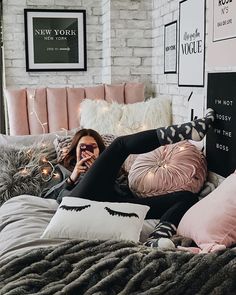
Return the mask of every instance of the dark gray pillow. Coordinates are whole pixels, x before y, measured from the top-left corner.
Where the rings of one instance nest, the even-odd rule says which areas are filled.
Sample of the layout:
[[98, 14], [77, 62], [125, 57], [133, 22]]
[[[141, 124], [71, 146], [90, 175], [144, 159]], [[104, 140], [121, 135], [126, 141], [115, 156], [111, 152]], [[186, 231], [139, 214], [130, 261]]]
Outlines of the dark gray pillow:
[[46, 146], [42, 146], [38, 144], [26, 147], [16, 147], [12, 146], [0, 145], [0, 206], [7, 200], [11, 198], [19, 195], [26, 194], [34, 195], [38, 196], [47, 183], [42, 176], [42, 170], [41, 168], [45, 165], [42, 160], [46, 157], [46, 159], [50, 161], [50, 163], [55, 164], [56, 160], [56, 153], [54, 148]]

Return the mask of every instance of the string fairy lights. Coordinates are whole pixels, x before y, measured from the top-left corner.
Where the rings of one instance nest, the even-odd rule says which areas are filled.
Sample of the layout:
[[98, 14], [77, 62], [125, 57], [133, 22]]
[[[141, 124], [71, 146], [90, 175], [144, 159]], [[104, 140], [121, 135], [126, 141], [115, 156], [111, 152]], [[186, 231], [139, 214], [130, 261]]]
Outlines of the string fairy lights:
[[[60, 177], [60, 174], [56, 171], [54, 166], [52, 162], [48, 159], [44, 152], [38, 155], [36, 162], [35, 160], [29, 164], [19, 168], [19, 172], [24, 176], [30, 175], [34, 169], [37, 169], [40, 173], [43, 181], [47, 182], [53, 178], [56, 179]], [[33, 93], [28, 96], [31, 101], [31, 108], [30, 115], [35, 117], [38, 123], [42, 129], [42, 136], [40, 142], [35, 146], [37, 147], [45, 149], [49, 146], [45, 139], [47, 122], [42, 122], [36, 110], [36, 93], [37, 89], [33, 89]], [[132, 126], [124, 126], [120, 121], [117, 125], [118, 131], [124, 133], [128, 134], [141, 131], [147, 130], [148, 126], [142, 122], [138, 121], [133, 122]], [[158, 160], [156, 167], [167, 169], [168, 165], [166, 161]], [[32, 147], [25, 151], [26, 154], [31, 161], [32, 156], [36, 157], [33, 155], [33, 151], [36, 147]], [[153, 178], [154, 172], [149, 170], [148, 176], [149, 180]], [[104, 112], [108, 112], [109, 108], [105, 106], [102, 110]], [[65, 131], [66, 137], [68, 133], [68, 130], [62, 127], [61, 130]], [[172, 155], [175, 146], [174, 145], [169, 155]], [[64, 148], [63, 153], [66, 154], [68, 148]], [[185, 149], [183, 146], [180, 146], [179, 149], [181, 151]]]
[[[40, 141], [34, 146], [32, 148], [26, 149], [25, 154], [31, 161], [30, 163], [24, 166], [19, 168], [19, 172], [20, 172], [22, 176], [29, 176], [35, 169], [40, 172], [43, 182], [47, 182], [52, 179], [52, 178], [57, 179], [61, 176], [60, 175], [59, 173], [55, 171], [55, 168], [53, 164], [48, 158], [46, 155], [46, 151], [49, 146], [47, 142], [45, 140], [46, 131], [45, 127], [49, 123], [45, 122], [42, 122], [40, 119], [35, 107], [36, 89], [34, 89], [33, 94], [30, 94], [29, 98], [32, 102], [31, 107], [32, 105], [32, 111], [31, 109], [30, 115], [35, 117], [42, 129], [42, 136]], [[39, 150], [43, 148], [45, 150], [43, 153], [39, 153], [35, 151], [35, 146]], [[68, 131], [65, 128], [66, 132]]]

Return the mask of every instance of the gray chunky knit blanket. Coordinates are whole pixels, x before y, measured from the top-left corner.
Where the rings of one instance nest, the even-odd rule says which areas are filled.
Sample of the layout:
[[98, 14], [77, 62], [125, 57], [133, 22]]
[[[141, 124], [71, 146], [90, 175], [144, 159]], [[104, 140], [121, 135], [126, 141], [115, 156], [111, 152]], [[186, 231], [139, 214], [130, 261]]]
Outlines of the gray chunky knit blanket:
[[128, 294], [147, 295], [166, 294], [170, 295], [217, 294], [236, 294], [236, 251], [231, 249], [209, 254], [194, 254], [177, 250], [164, 251], [148, 248], [131, 242], [121, 241], [102, 241], [96, 240], [90, 241], [72, 240], [55, 247], [36, 249], [17, 257], [0, 262], [0, 295], [34, 294], [47, 295], [51, 294], [98, 295]]

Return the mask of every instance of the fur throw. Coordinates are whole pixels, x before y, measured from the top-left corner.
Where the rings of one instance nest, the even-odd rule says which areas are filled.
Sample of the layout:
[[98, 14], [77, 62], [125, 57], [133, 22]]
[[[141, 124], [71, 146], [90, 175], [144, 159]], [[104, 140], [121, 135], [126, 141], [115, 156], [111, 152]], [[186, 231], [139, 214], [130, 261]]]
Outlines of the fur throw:
[[0, 295], [20, 294], [57, 295], [61, 294], [72, 295], [78, 294], [91, 295], [113, 295], [117, 294], [124, 295], [151, 295], [166, 294], [170, 295], [219, 294], [236, 294], [235, 271], [236, 251], [231, 249], [209, 254], [195, 254], [175, 250], [165, 251], [150, 248], [126, 241], [98, 241], [71, 240], [54, 247], [37, 249], [16, 257], [3, 260], [0, 264]]
[[40, 145], [35, 145], [28, 147], [20, 147], [8, 146], [4, 145], [0, 147], [1, 152], [0, 163], [0, 206], [7, 200], [13, 197], [24, 194], [39, 195], [41, 191], [45, 186], [46, 182], [44, 181], [42, 176], [42, 172], [40, 168], [42, 158], [45, 157], [51, 161], [56, 161], [56, 153], [54, 148], [41, 147]]

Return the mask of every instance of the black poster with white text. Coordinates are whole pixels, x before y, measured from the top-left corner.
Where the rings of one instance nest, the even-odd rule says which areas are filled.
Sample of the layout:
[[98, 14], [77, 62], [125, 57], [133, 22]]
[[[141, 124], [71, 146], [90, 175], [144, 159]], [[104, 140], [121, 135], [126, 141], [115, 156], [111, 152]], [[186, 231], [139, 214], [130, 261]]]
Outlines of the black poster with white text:
[[42, 63], [79, 63], [78, 38], [78, 19], [70, 17], [66, 18], [52, 17], [54, 18], [46, 17], [33, 17], [33, 26], [34, 62], [35, 64]]
[[209, 170], [218, 174], [224, 177], [226, 177], [236, 170], [236, 165], [236, 101], [236, 73], [209, 73], [208, 76], [207, 101], [207, 107], [213, 108], [215, 110], [216, 114], [214, 126], [207, 134], [206, 147], [206, 153]]

